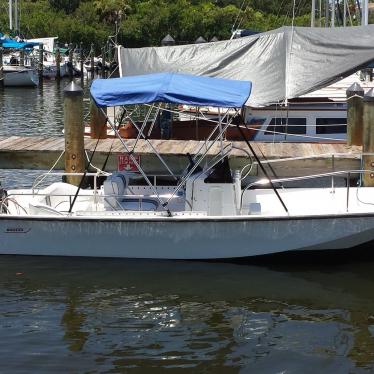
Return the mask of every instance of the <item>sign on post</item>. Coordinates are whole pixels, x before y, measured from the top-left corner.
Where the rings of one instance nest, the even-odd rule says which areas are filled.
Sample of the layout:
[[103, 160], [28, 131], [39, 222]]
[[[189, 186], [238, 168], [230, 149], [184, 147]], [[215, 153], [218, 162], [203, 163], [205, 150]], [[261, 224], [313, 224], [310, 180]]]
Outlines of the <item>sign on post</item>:
[[[139, 170], [130, 156], [131, 155], [123, 154], [122, 155], [118, 155], [117, 166], [118, 164], [118, 171], [125, 171], [138, 172]], [[140, 166], [140, 155], [138, 155], [132, 154], [133, 157]]]

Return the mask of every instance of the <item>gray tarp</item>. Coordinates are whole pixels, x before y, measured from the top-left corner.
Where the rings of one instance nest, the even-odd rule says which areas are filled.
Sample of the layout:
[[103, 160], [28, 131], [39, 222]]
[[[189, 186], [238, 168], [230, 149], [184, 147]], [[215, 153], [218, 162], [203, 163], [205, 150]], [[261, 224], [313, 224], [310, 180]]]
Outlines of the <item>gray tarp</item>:
[[374, 59], [374, 24], [369, 26], [330, 28], [283, 27], [279, 29], [252, 36], [231, 40], [210, 43], [162, 47], [153, 47], [129, 49], [121, 47], [118, 52], [121, 76], [125, 76], [167, 71], [181, 72], [242, 80], [249, 80], [253, 82], [252, 94], [246, 105], [256, 107], [278, 102], [305, 94], [326, 86], [350, 74]]

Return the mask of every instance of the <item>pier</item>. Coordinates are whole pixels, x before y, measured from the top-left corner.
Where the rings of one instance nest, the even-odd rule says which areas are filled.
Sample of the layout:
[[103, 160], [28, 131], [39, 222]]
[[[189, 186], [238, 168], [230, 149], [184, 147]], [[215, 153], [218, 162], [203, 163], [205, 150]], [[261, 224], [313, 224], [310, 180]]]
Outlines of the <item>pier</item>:
[[[287, 162], [276, 162], [272, 165], [278, 176], [284, 177], [342, 170], [356, 169], [360, 168], [360, 158], [361, 146], [349, 146], [344, 143], [325, 144], [317, 143], [267, 143], [251, 142], [261, 161], [272, 160], [287, 159]], [[65, 142], [64, 137], [18, 136], [0, 136], [0, 169], [34, 169], [49, 170], [54, 163], [65, 149]], [[186, 153], [194, 153], [204, 141], [154, 140], [149, 140], [175, 172], [183, 170], [187, 163]], [[92, 163], [98, 168], [102, 167], [107, 157], [107, 153], [111, 150], [106, 167], [107, 171], [117, 170], [117, 157], [125, 152], [119, 139], [104, 139], [100, 140], [85, 138], [84, 147], [88, 155], [97, 147]], [[139, 140], [134, 153], [141, 157], [141, 165], [147, 173], [161, 173], [165, 174], [165, 170], [145, 140]], [[230, 161], [231, 167], [240, 168], [248, 163], [248, 157], [243, 150], [233, 149]], [[219, 144], [215, 144], [208, 154], [212, 157], [220, 152]], [[231, 142], [235, 147], [247, 150], [245, 142]], [[55, 168], [64, 170], [64, 160], [63, 156]], [[131, 150], [135, 140], [131, 139], [126, 141]], [[253, 167], [252, 175], [257, 175], [257, 168]]]

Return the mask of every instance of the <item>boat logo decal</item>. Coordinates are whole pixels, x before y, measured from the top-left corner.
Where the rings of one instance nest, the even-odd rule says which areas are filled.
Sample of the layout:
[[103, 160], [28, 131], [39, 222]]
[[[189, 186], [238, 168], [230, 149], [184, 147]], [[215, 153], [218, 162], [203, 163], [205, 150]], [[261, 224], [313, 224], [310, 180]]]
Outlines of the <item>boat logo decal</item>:
[[31, 229], [30, 228], [16, 227], [9, 227], [5, 229], [5, 233], [18, 234], [24, 234], [30, 232]]

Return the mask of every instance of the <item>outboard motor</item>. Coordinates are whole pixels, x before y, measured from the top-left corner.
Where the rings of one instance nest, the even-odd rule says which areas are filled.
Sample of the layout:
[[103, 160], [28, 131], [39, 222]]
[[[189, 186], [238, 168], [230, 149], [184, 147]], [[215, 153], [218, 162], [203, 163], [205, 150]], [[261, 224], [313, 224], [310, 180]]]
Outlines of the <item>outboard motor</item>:
[[7, 191], [3, 188], [1, 186], [1, 182], [0, 185], [0, 213], [6, 213], [7, 211], [7, 205], [8, 207], [7, 199], [7, 195], [8, 197]]

